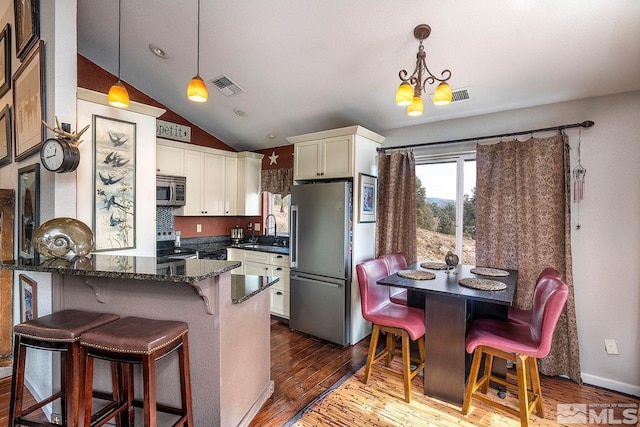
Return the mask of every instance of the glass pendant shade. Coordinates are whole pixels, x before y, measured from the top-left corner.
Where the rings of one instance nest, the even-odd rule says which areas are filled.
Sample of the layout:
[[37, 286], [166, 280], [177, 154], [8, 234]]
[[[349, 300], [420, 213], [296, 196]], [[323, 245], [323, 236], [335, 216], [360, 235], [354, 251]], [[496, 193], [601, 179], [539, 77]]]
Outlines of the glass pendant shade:
[[424, 106], [421, 97], [417, 96], [414, 96], [413, 99], [412, 103], [407, 107], [407, 114], [410, 116], [414, 117], [422, 115], [424, 110]]
[[130, 102], [129, 97], [127, 90], [119, 79], [110, 89], [108, 93], [108, 103], [113, 106], [120, 108], [124, 108], [128, 107]]
[[397, 105], [402, 106], [407, 106], [411, 104], [413, 100], [414, 94], [414, 90], [409, 83], [403, 82], [398, 88], [396, 95], [396, 101]]
[[437, 87], [433, 96], [433, 101], [434, 105], [446, 105], [452, 102], [452, 91], [450, 87], [447, 82], [441, 82]]
[[205, 102], [208, 98], [208, 91], [205, 83], [202, 78], [198, 74], [190, 80], [187, 90], [187, 95], [189, 99], [195, 102]]

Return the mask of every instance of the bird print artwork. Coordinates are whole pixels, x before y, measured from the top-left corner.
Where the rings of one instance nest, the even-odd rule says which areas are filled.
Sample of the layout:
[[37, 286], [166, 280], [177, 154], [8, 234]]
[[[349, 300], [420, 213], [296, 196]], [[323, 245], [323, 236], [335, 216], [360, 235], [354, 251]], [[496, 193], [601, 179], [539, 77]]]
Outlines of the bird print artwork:
[[94, 182], [95, 195], [94, 212], [94, 234], [96, 250], [108, 250], [135, 248], [136, 163], [136, 123], [127, 122], [100, 116], [93, 115], [94, 141], [94, 163], [95, 167]]
[[126, 135], [121, 134], [113, 133], [110, 131], [108, 132], [110, 140], [113, 144], [113, 145], [117, 147], [122, 145], [129, 140], [127, 139], [129, 138], [125, 138]]
[[121, 176], [121, 177], [117, 179], [116, 180], [112, 173], [107, 176], [108, 177], [103, 176], [101, 172], [98, 172], [99, 176], [101, 180], [104, 185], [111, 185], [116, 183], [122, 180], [126, 176]]

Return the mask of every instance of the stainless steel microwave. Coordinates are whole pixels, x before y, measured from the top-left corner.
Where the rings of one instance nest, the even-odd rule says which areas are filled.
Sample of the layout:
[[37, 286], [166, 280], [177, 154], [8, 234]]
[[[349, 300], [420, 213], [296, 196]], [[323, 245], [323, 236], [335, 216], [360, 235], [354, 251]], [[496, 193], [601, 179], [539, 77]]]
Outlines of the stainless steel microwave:
[[170, 206], [175, 207], [184, 206], [186, 202], [186, 177], [161, 175], [157, 175], [156, 180], [156, 206]]

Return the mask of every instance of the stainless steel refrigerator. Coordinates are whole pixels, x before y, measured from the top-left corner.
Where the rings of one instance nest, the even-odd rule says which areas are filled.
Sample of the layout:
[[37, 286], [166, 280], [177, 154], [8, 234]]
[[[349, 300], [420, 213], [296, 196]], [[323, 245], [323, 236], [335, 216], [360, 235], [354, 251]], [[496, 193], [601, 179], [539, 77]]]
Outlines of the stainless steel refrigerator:
[[349, 181], [332, 182], [294, 185], [291, 192], [290, 230], [291, 234], [290, 245], [291, 272], [290, 281], [290, 328], [343, 346], [348, 344], [350, 340], [351, 249], [351, 237], [352, 187]]

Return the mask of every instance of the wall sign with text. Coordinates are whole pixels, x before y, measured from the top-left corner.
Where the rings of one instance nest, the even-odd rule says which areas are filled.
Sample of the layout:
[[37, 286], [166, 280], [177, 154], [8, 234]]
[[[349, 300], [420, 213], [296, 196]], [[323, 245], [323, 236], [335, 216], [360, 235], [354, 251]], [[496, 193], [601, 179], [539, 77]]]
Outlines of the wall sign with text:
[[156, 120], [156, 137], [180, 141], [185, 142], [191, 142], [191, 127], [182, 125], [161, 120]]

